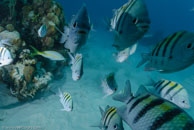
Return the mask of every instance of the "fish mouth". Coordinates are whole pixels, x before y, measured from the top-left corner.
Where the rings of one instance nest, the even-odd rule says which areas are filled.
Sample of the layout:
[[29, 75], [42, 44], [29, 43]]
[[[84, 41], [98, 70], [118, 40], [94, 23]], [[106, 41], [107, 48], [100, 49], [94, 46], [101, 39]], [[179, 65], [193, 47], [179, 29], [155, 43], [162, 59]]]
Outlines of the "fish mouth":
[[81, 34], [87, 34], [87, 32], [85, 31], [79, 31], [76, 33]]

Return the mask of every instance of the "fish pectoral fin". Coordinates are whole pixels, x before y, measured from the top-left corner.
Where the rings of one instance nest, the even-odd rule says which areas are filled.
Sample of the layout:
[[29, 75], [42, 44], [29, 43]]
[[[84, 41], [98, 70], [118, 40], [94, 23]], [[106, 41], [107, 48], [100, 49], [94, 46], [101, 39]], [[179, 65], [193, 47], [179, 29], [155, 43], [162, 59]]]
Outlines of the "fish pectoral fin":
[[144, 68], [144, 71], [153, 71], [157, 70], [157, 68], [153, 67], [151, 63], [147, 63]]
[[137, 45], [137, 43], [135, 44], [130, 48], [129, 47], [130, 51], [130, 55], [134, 54], [137, 48], [138, 43]]
[[149, 57], [149, 53], [144, 53], [140, 56], [142, 56], [142, 60], [140, 61], [136, 67], [137, 68], [138, 68], [144, 64], [148, 61], [150, 56]]

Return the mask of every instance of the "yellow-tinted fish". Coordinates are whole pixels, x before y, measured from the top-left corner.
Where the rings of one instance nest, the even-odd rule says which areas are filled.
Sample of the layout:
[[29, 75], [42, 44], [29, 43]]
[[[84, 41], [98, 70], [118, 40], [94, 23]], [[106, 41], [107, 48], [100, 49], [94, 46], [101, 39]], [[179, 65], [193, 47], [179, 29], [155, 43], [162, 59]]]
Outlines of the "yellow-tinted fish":
[[55, 51], [45, 51], [41, 52], [39, 51], [35, 48], [31, 46], [31, 47], [34, 51], [34, 54], [33, 52], [32, 56], [36, 55], [40, 55], [51, 60], [53, 60], [60, 61], [65, 60], [64, 56], [63, 56], [59, 53]]
[[190, 130], [194, 130], [194, 121], [186, 112], [176, 105], [164, 99], [154, 95], [150, 93], [146, 90], [144, 86], [140, 86], [140, 87], [136, 95], [134, 97], [131, 91], [131, 86], [130, 81], [127, 81], [126, 84], [125, 90], [124, 92], [113, 97], [114, 100], [116, 100], [127, 103], [124, 106], [117, 109], [117, 112], [120, 117], [134, 130], [185, 130], [189, 129]]
[[73, 103], [72, 98], [70, 94], [66, 92], [65, 91], [63, 95], [61, 91], [59, 88], [59, 93], [60, 101], [64, 108], [60, 110], [65, 111], [72, 111], [73, 109]]
[[98, 127], [102, 130], [124, 130], [122, 121], [120, 117], [119, 117], [117, 113], [117, 109], [114, 107], [107, 106], [105, 110], [105, 112], [100, 106], [101, 116], [102, 116], [101, 123], [98, 125], [94, 127]]
[[171, 102], [172, 102], [182, 108], [190, 108], [190, 104], [187, 91], [186, 90], [182, 85], [176, 82], [168, 80], [162, 79], [157, 82], [154, 82], [153, 80], [148, 84], [153, 86], [157, 94], [161, 96], [163, 98]]

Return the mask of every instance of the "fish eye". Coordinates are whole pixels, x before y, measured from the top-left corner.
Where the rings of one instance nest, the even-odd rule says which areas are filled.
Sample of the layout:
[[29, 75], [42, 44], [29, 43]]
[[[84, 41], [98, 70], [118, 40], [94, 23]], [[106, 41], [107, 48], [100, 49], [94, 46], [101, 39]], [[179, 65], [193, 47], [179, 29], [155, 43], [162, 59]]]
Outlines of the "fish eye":
[[189, 49], [192, 47], [192, 43], [189, 43], [187, 46], [188, 50]]
[[105, 129], [108, 129], [108, 126], [105, 126]]
[[185, 103], [184, 99], [182, 102], [183, 103]]
[[113, 89], [116, 91], [117, 89], [118, 88]]
[[135, 24], [137, 24], [138, 21], [135, 17], [132, 22]]
[[113, 126], [115, 130], [118, 128], [118, 125], [116, 124]]
[[120, 29], [119, 34], [122, 34], [122, 30], [121, 31]]
[[76, 21], [73, 25], [74, 29], [77, 25], [77, 22]]

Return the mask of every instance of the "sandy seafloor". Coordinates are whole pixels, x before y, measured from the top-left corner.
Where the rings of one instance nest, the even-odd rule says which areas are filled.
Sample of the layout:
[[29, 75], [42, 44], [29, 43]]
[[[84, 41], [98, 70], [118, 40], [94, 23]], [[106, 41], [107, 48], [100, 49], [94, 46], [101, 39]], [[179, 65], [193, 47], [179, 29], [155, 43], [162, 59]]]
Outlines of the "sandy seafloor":
[[[84, 74], [80, 81], [76, 82], [72, 80], [70, 67], [63, 68], [65, 75], [63, 79], [57, 80], [50, 84], [51, 90], [52, 91], [57, 93], [59, 88], [63, 91], [69, 92], [72, 96], [74, 105], [73, 111], [71, 112], [59, 111], [62, 109], [62, 105], [59, 101], [59, 97], [57, 95], [53, 94], [48, 91], [40, 98], [28, 103], [23, 104], [19, 104], [13, 105], [17, 101], [15, 98], [11, 97], [7, 93], [5, 86], [0, 85], [0, 117], [4, 119], [3, 121], [0, 121], [0, 130], [3, 130], [3, 128], [13, 128], [18, 126], [22, 126], [28, 129], [32, 126], [32, 129], [36, 129], [40, 128], [46, 130], [98, 130], [98, 128], [89, 127], [98, 123], [101, 119], [101, 115], [99, 110], [99, 106], [105, 108], [107, 105], [120, 107], [123, 104], [112, 100], [111, 96], [104, 99], [103, 97], [104, 95], [101, 87], [101, 80], [104, 76], [106, 74], [114, 71], [116, 74], [116, 80], [120, 89], [117, 92], [123, 89], [126, 80], [130, 78], [132, 85], [132, 91], [135, 92], [140, 84], [144, 84], [150, 77], [157, 79], [164, 78], [182, 83], [189, 92], [190, 99], [192, 99], [194, 99], [194, 86], [189, 82], [185, 82], [185, 80], [190, 81], [190, 77], [194, 76], [194, 68], [193, 66], [183, 71], [171, 74], [161, 74], [157, 72], [144, 72], [143, 67], [136, 69], [136, 66], [140, 59], [141, 52], [148, 52], [150, 47], [139, 45], [136, 53], [132, 56], [125, 62], [121, 64], [116, 62], [112, 54], [115, 50], [111, 46], [113, 41], [112, 34], [107, 32], [103, 30], [97, 30], [93, 32], [92, 31], [87, 44], [82, 48], [81, 52], [84, 57]], [[191, 107], [189, 110], [185, 110], [194, 118], [194, 102], [191, 100]], [[124, 123], [125, 130], [131, 129]]]

